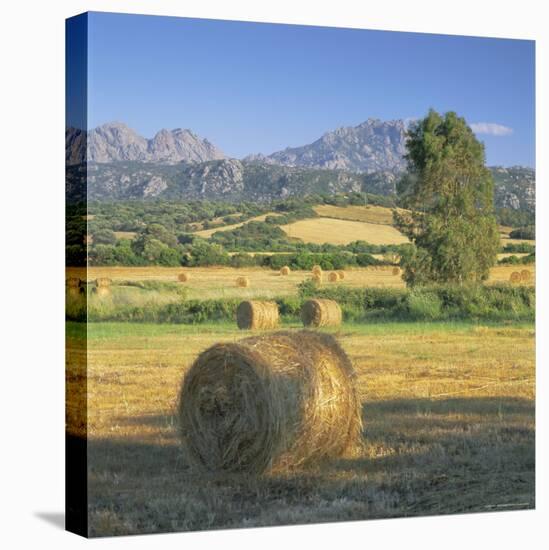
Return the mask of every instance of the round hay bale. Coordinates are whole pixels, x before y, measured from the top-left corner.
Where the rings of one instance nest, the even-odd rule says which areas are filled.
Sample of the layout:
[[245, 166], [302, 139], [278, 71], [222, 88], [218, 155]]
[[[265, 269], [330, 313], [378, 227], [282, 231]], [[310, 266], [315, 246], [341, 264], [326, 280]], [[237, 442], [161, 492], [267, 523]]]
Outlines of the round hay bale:
[[280, 270], [280, 275], [285, 276], [289, 275], [291, 271], [289, 267], [290, 266], [283, 266]]
[[338, 273], [334, 271], [335, 272], [330, 272], [328, 276], [328, 280], [331, 282], [335, 282], [339, 281], [339, 277], [340, 278]]
[[250, 282], [249, 278], [244, 276], [239, 276], [241, 277], [237, 277], [236, 281], [236, 285], [239, 287], [248, 287], [250, 286]]
[[311, 278], [311, 279], [316, 286], [317, 284], [317, 286], [322, 284], [322, 274], [320, 273], [314, 273]]
[[66, 285], [69, 297], [73, 298], [81, 295], [85, 293], [85, 289], [84, 284], [82, 280], [78, 278], [71, 277], [66, 280]]
[[278, 303], [270, 301], [245, 301], [240, 303], [237, 309], [237, 324], [240, 329], [254, 330], [261, 329], [268, 329], [277, 328], [279, 321]]
[[184, 377], [179, 395], [178, 414], [181, 437], [190, 462], [198, 469], [217, 472], [240, 472], [255, 473], [288, 471], [313, 463], [345, 455], [350, 456], [359, 448], [362, 428], [360, 405], [356, 390], [356, 374], [348, 357], [332, 336], [309, 331], [279, 332], [247, 338], [235, 343], [215, 344], [199, 356]]
[[521, 275], [520, 273], [515, 271], [516, 272], [512, 272], [509, 279], [511, 283], [519, 283], [521, 280]]
[[532, 275], [530, 271], [526, 269], [525, 269], [520, 272], [520, 276], [522, 281], [527, 282], [531, 280]]
[[345, 272], [342, 270], [338, 270], [337, 272], [339, 276], [339, 277], [341, 280], [345, 279]]
[[305, 327], [315, 327], [338, 326], [342, 323], [342, 314], [340, 306], [336, 301], [327, 299], [312, 299], [305, 302], [301, 308], [301, 319]]
[[189, 273], [183, 272], [178, 275], [178, 280], [181, 282], [187, 282], [189, 281], [191, 277]]
[[92, 292], [98, 296], [106, 296], [110, 295], [111, 291], [111, 284], [112, 282], [110, 278], [97, 278], [94, 282], [94, 286]]
[[315, 274], [322, 275], [322, 269], [320, 265], [314, 265], [312, 269], [312, 273]]
[[71, 277], [66, 279], [66, 286], [69, 288], [79, 288], [81, 283], [80, 279], [75, 277]]
[[400, 268], [396, 266], [392, 268], [392, 275], [395, 276], [400, 275]]

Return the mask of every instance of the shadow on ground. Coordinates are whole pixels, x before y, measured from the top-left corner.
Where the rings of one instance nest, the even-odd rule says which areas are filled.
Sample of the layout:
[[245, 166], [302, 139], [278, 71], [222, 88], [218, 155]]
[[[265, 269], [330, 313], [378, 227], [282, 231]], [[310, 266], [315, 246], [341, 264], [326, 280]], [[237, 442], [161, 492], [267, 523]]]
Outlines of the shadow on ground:
[[65, 528], [65, 514], [62, 512], [35, 512], [34, 516], [55, 527], [64, 530]]
[[88, 443], [89, 468], [90, 530], [92, 535], [101, 535], [258, 526], [532, 508], [534, 504], [535, 462], [534, 402], [527, 399], [484, 397], [434, 400], [408, 399], [365, 403], [363, 407], [364, 427], [364, 449], [358, 457], [334, 461], [323, 466], [284, 475], [207, 475], [192, 471], [178, 442], [177, 424], [172, 416], [153, 415], [131, 418], [130, 424], [162, 428], [173, 426], [173, 435], [149, 441], [125, 439], [91, 439]]

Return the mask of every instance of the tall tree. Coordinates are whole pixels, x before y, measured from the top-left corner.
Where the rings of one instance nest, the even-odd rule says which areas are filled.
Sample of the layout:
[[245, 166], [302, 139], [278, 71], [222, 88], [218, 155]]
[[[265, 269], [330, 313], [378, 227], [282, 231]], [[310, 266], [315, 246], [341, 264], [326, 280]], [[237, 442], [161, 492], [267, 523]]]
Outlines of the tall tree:
[[394, 212], [396, 226], [416, 245], [401, 261], [406, 282], [411, 285], [432, 282], [445, 282], [460, 283], [487, 279], [490, 268], [496, 261], [499, 244], [498, 230], [494, 214], [493, 191], [493, 180], [490, 172], [485, 166], [484, 145], [478, 141], [464, 119], [451, 112], [442, 115], [431, 109], [427, 116], [410, 127], [406, 141], [408, 171], [398, 184], [397, 189], [401, 203], [409, 212]]

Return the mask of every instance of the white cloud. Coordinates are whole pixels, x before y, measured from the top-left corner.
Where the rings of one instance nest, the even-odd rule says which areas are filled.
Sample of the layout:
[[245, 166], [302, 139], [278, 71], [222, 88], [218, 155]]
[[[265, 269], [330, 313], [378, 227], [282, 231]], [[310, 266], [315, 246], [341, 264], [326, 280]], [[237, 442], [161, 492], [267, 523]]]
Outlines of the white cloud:
[[478, 134], [483, 134], [495, 136], [507, 136], [513, 134], [513, 129], [509, 127], [499, 124], [495, 123], [481, 122], [470, 124], [471, 129]]

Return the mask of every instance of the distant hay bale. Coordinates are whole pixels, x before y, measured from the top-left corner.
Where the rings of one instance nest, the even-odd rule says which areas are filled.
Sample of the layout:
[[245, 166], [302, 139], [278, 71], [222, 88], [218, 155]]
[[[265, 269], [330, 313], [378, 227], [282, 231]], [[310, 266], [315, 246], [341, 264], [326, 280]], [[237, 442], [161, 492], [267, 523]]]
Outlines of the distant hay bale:
[[70, 297], [75, 297], [79, 296], [85, 292], [84, 284], [82, 280], [74, 277], [69, 277], [71, 278], [67, 278], [66, 283], [67, 290]]
[[306, 301], [301, 308], [301, 319], [305, 327], [318, 327], [339, 326], [342, 321], [342, 314], [340, 306], [336, 301], [327, 299], [312, 299]]
[[236, 285], [239, 287], [249, 287], [250, 285], [250, 281], [248, 277], [243, 276], [239, 276], [236, 280]]
[[189, 281], [191, 277], [189, 273], [183, 272], [178, 275], [178, 280], [181, 282], [187, 282]]
[[337, 272], [339, 276], [339, 277], [341, 280], [345, 279], [345, 271], [341, 270], [338, 270]]
[[532, 276], [531, 272], [529, 270], [525, 269], [520, 272], [521, 281], [526, 282], [530, 281]]
[[356, 389], [356, 375], [350, 360], [335, 339], [330, 335], [307, 331], [279, 332], [247, 338], [235, 343], [216, 344], [202, 353], [184, 376], [179, 396], [178, 413], [180, 432], [189, 462], [198, 469], [216, 472], [243, 472], [259, 474], [266, 472], [283, 472], [342, 456], [353, 456], [359, 447], [362, 429], [360, 403]]
[[335, 272], [330, 272], [328, 276], [328, 280], [331, 282], [335, 282], [339, 281], [340, 278], [338, 273], [334, 271]]
[[283, 266], [280, 270], [280, 275], [285, 276], [289, 275], [291, 271], [289, 266]]
[[76, 288], [80, 287], [80, 279], [75, 277], [71, 277], [66, 279], [66, 286], [70, 288]]
[[392, 275], [395, 276], [400, 275], [400, 268], [396, 266], [392, 268]]
[[512, 272], [509, 279], [511, 283], [517, 283], [521, 282], [521, 275], [520, 273], [515, 271], [516, 272]]
[[279, 312], [277, 303], [270, 301], [257, 301], [245, 301], [240, 303], [237, 309], [237, 324], [240, 329], [252, 330], [263, 329], [272, 329], [277, 327], [279, 323]]
[[111, 290], [111, 286], [112, 280], [108, 278], [102, 277], [104, 278], [97, 278], [94, 283], [93, 292], [98, 296], [105, 296], [110, 295]]
[[314, 265], [312, 269], [312, 273], [315, 274], [322, 275], [322, 269], [320, 265]]
[[322, 274], [320, 273], [314, 273], [311, 278], [312, 282], [316, 285], [318, 285], [322, 284]]

